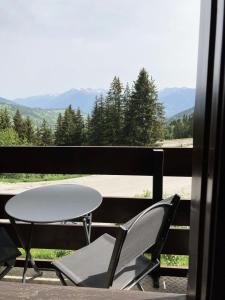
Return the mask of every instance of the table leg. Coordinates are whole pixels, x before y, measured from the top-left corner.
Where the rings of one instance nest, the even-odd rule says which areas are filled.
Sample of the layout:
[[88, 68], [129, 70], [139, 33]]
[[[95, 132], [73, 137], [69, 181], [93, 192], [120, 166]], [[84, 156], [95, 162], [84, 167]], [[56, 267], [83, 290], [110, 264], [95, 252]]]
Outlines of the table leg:
[[90, 242], [88, 230], [87, 220], [86, 216], [82, 218], [84, 219], [82, 220], [83, 222], [84, 231], [87, 244], [90, 244]]
[[89, 216], [88, 220], [88, 224], [89, 238], [89, 242], [91, 239], [91, 233], [92, 219], [92, 213], [90, 213]]
[[31, 224], [31, 228], [29, 234], [28, 242], [24, 249], [26, 253], [26, 256], [24, 266], [23, 274], [22, 279], [22, 283], [25, 283], [26, 279], [26, 274], [28, 266], [28, 263], [30, 259], [31, 254], [30, 253], [31, 244], [32, 234], [33, 228], [33, 224]]
[[91, 213], [83, 217], [83, 223], [85, 235], [86, 238], [87, 244], [90, 244], [91, 232], [92, 216], [92, 214]]
[[29, 261], [31, 265], [35, 272], [37, 273], [35, 277], [40, 276], [43, 274], [38, 268], [30, 253], [32, 238], [34, 223], [31, 223], [31, 225], [29, 233], [28, 241], [26, 244], [23, 240], [16, 225], [16, 223], [14, 219], [10, 218], [10, 221], [13, 227], [20, 242], [26, 253], [26, 256], [24, 266], [23, 274], [22, 278], [22, 282], [25, 283], [26, 281], [26, 274], [28, 266]]

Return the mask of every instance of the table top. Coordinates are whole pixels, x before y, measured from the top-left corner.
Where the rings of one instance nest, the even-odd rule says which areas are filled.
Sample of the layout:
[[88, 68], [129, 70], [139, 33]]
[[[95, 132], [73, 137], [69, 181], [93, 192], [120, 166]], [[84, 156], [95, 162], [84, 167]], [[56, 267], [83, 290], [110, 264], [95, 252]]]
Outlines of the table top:
[[21, 193], [13, 197], [6, 203], [5, 210], [7, 214], [17, 220], [34, 223], [46, 223], [66, 221], [71, 221], [90, 213], [100, 205], [102, 201], [102, 197], [100, 193], [94, 189], [86, 186], [74, 184], [59, 184], [57, 185], [52, 185], [31, 189]]

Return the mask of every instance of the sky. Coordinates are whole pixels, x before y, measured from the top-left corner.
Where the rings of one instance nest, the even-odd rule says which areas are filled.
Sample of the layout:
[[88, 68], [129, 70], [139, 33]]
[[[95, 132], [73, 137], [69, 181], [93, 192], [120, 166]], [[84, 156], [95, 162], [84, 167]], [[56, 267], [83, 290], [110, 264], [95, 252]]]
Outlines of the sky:
[[200, 8], [200, 0], [0, 0], [0, 97], [10, 99], [35, 95], [59, 93], [74, 88], [108, 88], [114, 76], [119, 76], [124, 84], [133, 82], [136, 78], [140, 69], [144, 66], [155, 81], [159, 90], [168, 87], [195, 87], [196, 79], [198, 40]]

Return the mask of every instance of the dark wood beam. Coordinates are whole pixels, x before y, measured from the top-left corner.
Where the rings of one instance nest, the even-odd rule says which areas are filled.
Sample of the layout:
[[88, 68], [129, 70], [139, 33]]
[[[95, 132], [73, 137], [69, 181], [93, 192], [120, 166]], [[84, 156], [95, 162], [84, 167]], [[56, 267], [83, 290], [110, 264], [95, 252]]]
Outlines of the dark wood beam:
[[[35, 224], [33, 236], [35, 236], [32, 243], [32, 248], [52, 249], [56, 249], [75, 250], [80, 248], [86, 245], [86, 241], [83, 227], [82, 225], [64, 224]], [[170, 229], [167, 242], [162, 252], [163, 253], [167, 254], [184, 255], [188, 255], [188, 251], [189, 229], [178, 229], [174, 228]], [[118, 226], [110, 224], [102, 223], [100, 224], [94, 223], [92, 227], [92, 240], [94, 240], [102, 235], [102, 234], [107, 233], [117, 238], [118, 230]], [[20, 236], [26, 239], [28, 235], [30, 226], [29, 224], [18, 224], [17, 227], [20, 232]], [[21, 246], [10, 223], [3, 223], [2, 226], [4, 226], [12, 237], [16, 243], [18, 247], [22, 247]]]
[[191, 217], [190, 252], [190, 265], [188, 289], [189, 299], [206, 300], [210, 300], [225, 299], [225, 293], [223, 275], [225, 267], [224, 255], [225, 251], [224, 235], [225, 221], [224, 213], [225, 211], [225, 186], [224, 182], [225, 174], [225, 102], [225, 78], [224, 74], [225, 66], [225, 9], [224, 0], [202, 0], [201, 11], [200, 39], [199, 48], [196, 102], [194, 121], [193, 175]]
[[[59, 173], [64, 174], [94, 174], [129, 175], [153, 175], [156, 167], [154, 152], [152, 148], [142, 147], [85, 147], [0, 147], [0, 173], [50, 173], [55, 174]], [[192, 148], [164, 148], [164, 167], [163, 176], [192, 176], [191, 166], [192, 156]]]
[[[104, 197], [101, 205], [93, 214], [93, 222], [114, 223], [124, 223], [145, 209], [153, 203], [152, 199], [146, 198], [137, 198], [115, 197]], [[175, 218], [172, 225], [186, 226], [190, 226], [190, 200], [182, 200], [179, 205], [177, 213]], [[0, 219], [8, 218], [5, 212], [4, 208], [6, 203], [13, 195], [6, 195], [2, 194], [4, 195], [0, 195]]]

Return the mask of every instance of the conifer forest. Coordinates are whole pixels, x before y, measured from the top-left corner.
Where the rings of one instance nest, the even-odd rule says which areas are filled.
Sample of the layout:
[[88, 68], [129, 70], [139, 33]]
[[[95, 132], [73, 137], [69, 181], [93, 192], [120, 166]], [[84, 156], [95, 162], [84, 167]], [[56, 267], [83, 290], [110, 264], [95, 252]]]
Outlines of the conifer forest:
[[119, 77], [114, 77], [110, 86], [106, 94], [97, 97], [92, 111], [89, 115], [83, 115], [79, 108], [74, 110], [71, 104], [63, 113], [59, 113], [57, 121], [53, 129], [44, 118], [40, 127], [34, 126], [30, 117], [23, 118], [18, 109], [12, 118], [6, 108], [0, 110], [0, 145], [41, 145], [39, 146], [54, 145], [76, 146], [85, 145], [114, 146], [116, 145], [151, 146], [164, 139], [192, 137], [192, 115], [168, 122], [165, 118], [164, 109], [163, 105], [159, 101], [157, 88], [154, 81], [147, 71], [143, 68], [139, 73], [137, 78], [132, 85], [126, 84], [124, 86]]

